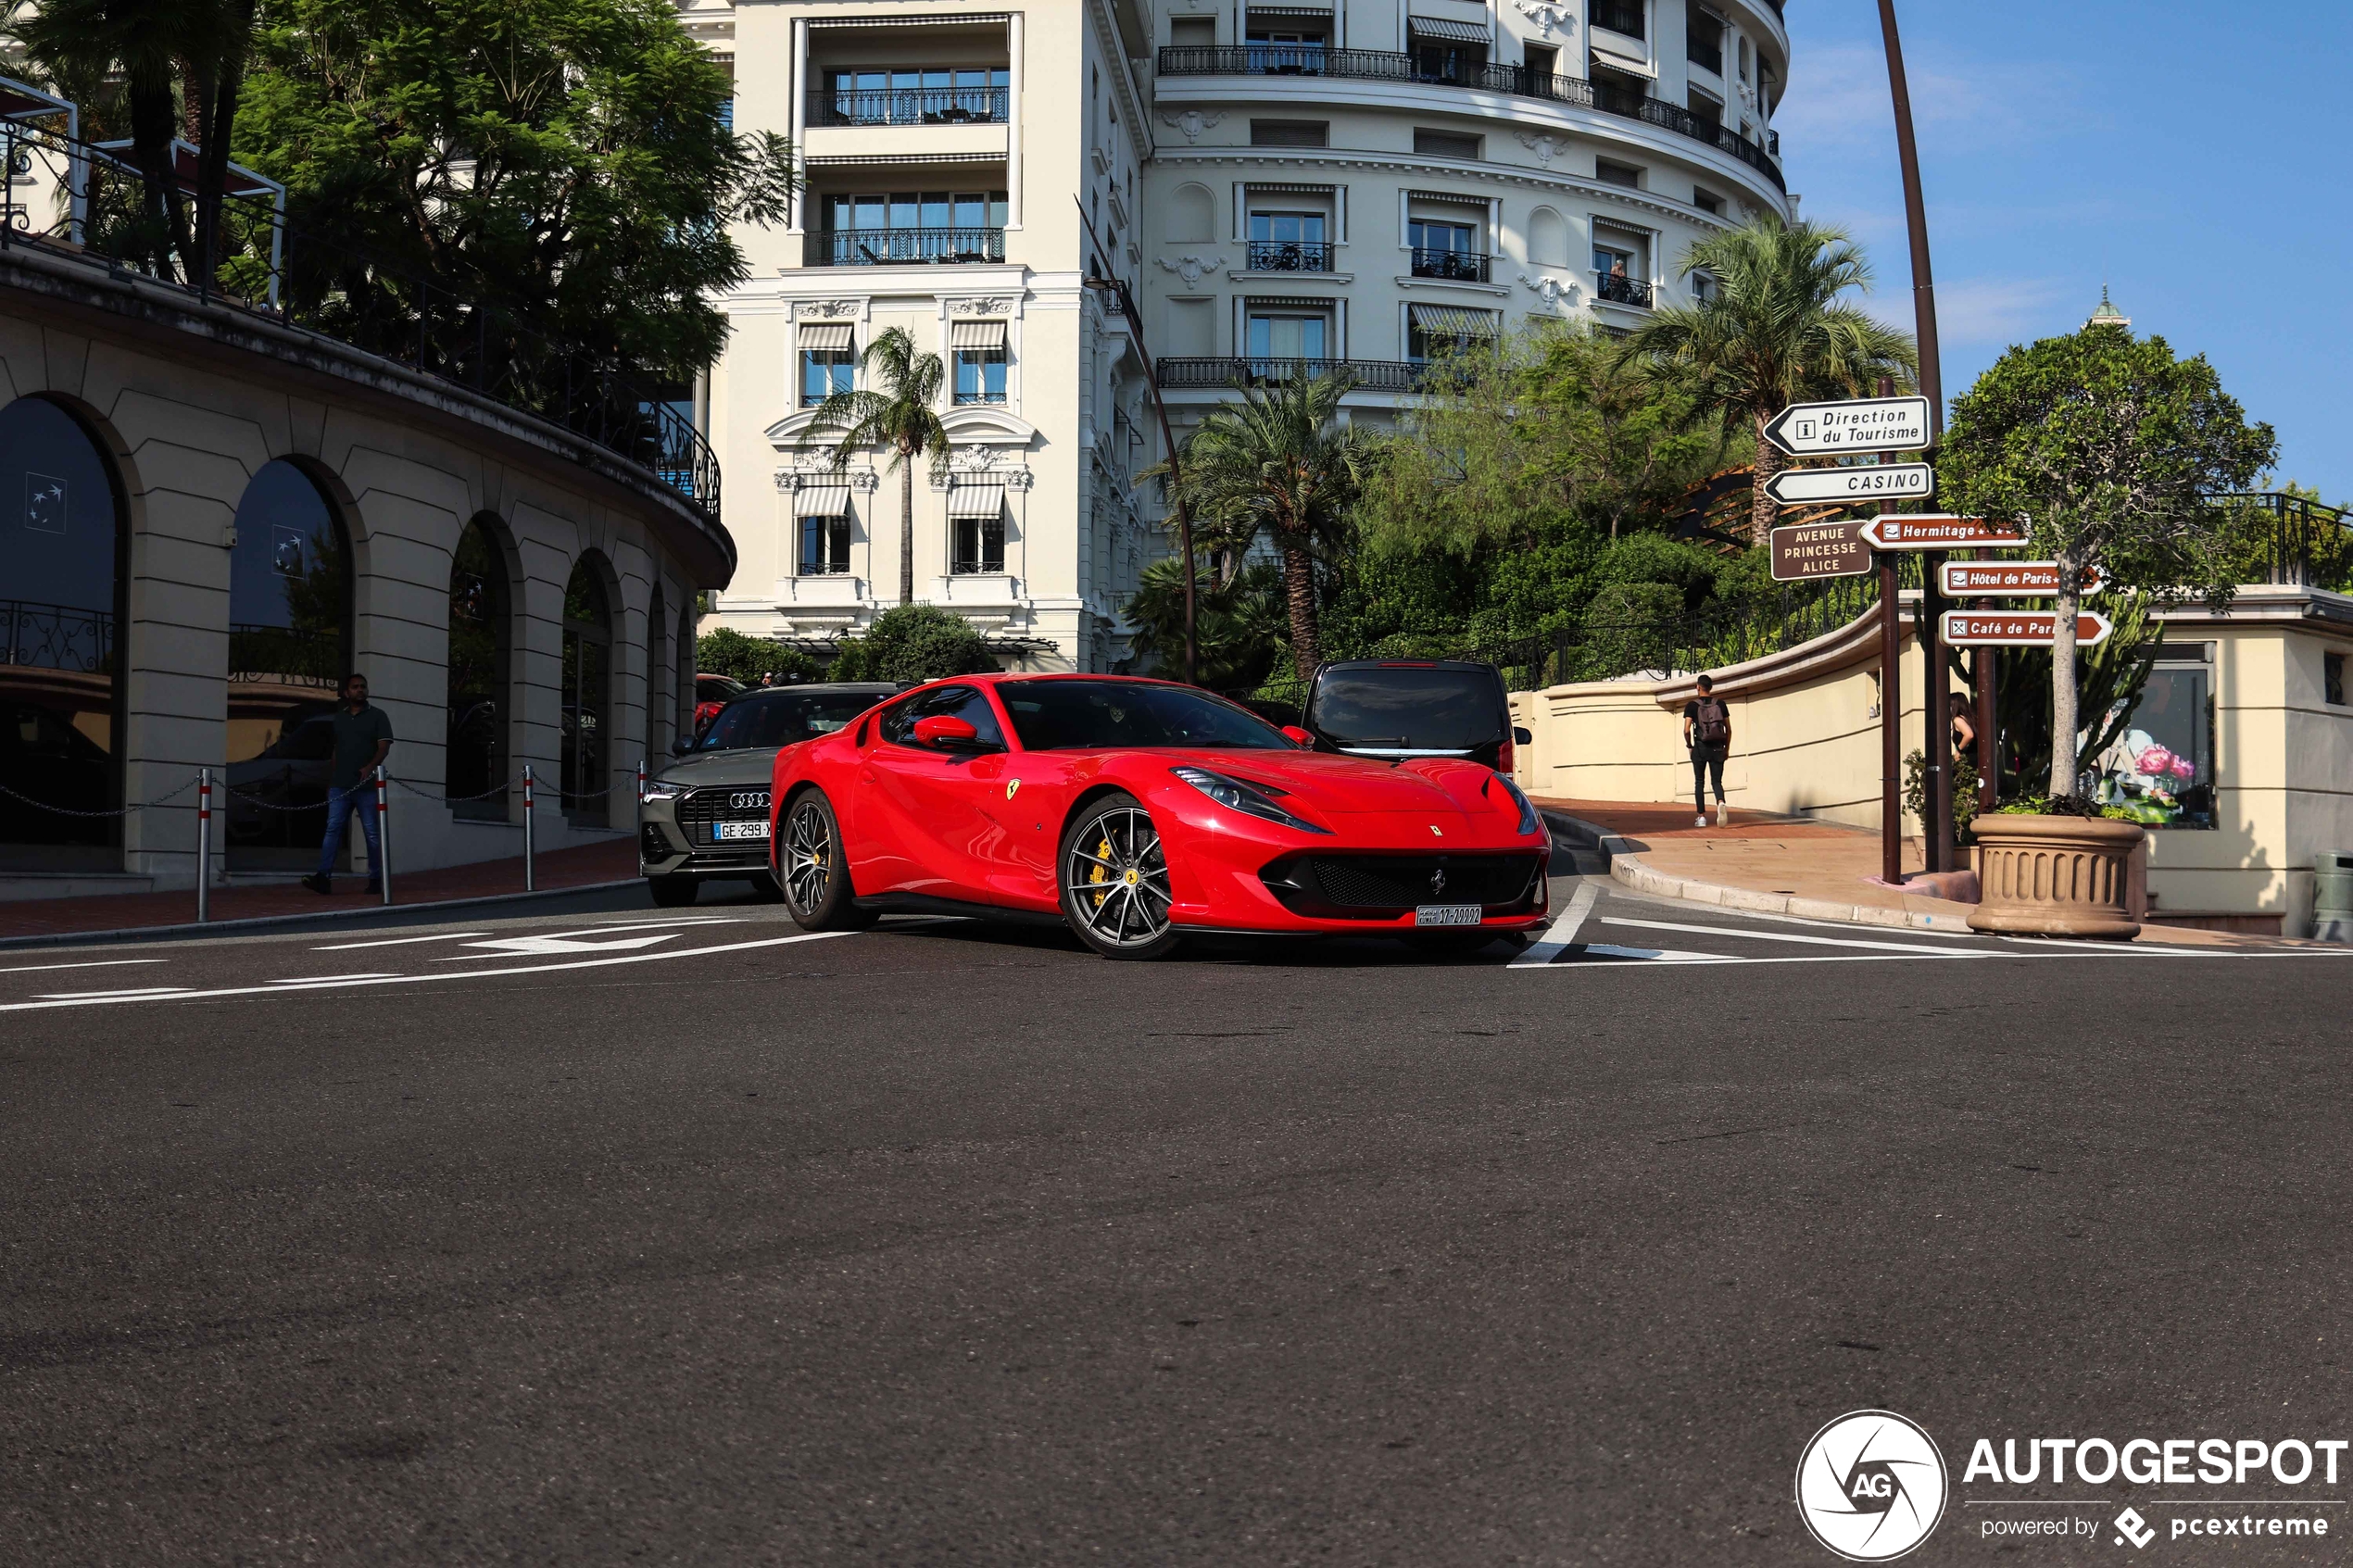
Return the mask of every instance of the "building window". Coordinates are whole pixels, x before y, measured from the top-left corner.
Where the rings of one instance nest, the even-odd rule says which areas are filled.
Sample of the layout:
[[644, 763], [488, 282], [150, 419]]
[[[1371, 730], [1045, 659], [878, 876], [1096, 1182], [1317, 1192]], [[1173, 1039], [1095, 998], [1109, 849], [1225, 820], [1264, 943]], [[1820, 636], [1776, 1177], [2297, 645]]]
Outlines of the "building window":
[[1720, 284], [1713, 275], [1704, 270], [1692, 272], [1689, 278], [1689, 285], [1693, 298], [1702, 305], [1712, 303], [1720, 296]]
[[490, 517], [477, 517], [463, 529], [451, 565], [444, 794], [453, 816], [503, 822], [507, 820], [508, 695], [511, 662], [511, 599], [507, 559]]
[[950, 493], [950, 518], [951, 528], [950, 571], [958, 575], [1001, 573], [1005, 569], [1004, 485], [1001, 482], [968, 481], [958, 483]]
[[1722, 216], [1724, 211], [1723, 198], [1706, 189], [1694, 187], [1693, 205], [1702, 210], [1715, 216]]
[[2347, 656], [2341, 653], [2326, 653], [2324, 657], [2324, 699], [2331, 706], [2347, 706], [2345, 677]]
[[1544, 92], [1543, 86], [1558, 74], [1558, 50], [1550, 47], [1531, 44], [1526, 46], [1524, 52], [1525, 70], [1528, 77], [1538, 85], [1536, 91]]
[[1631, 189], [1641, 189], [1643, 170], [1640, 168], [1605, 159], [1597, 159], [1595, 178], [1599, 182]]
[[2207, 662], [2160, 659], [2118, 737], [2093, 764], [2098, 781], [2095, 795], [2105, 805], [2123, 808], [2133, 820], [2151, 827], [2209, 828], [2215, 826], [2215, 778], [2211, 727], [2211, 671]]
[[1654, 303], [1646, 257], [1634, 250], [1596, 241], [1592, 248], [1597, 296], [1604, 301], [1647, 307]]
[[804, 576], [843, 575], [849, 573], [851, 524], [848, 515], [807, 516], [799, 519], [798, 574]]
[[1419, 364], [1432, 358], [1494, 345], [1500, 335], [1500, 320], [1496, 312], [1458, 307], [1414, 304], [1409, 307], [1408, 358]]
[[1326, 236], [1326, 215], [1316, 212], [1253, 211], [1249, 214], [1248, 270], [1255, 271], [1290, 271], [1325, 272], [1332, 270], [1332, 258]]
[[1407, 226], [1413, 276], [1487, 282], [1485, 257], [1477, 251], [1475, 231], [1470, 224], [1413, 218]]
[[1328, 146], [1328, 122], [1320, 121], [1261, 119], [1251, 120], [1251, 145], [1257, 146], [1323, 147]]
[[1686, 43], [1686, 60], [1720, 77], [1724, 72], [1723, 40], [1726, 26], [1721, 19], [1697, 6], [1687, 8]]
[[960, 320], [950, 323], [949, 345], [952, 356], [952, 399], [958, 405], [1001, 404], [1007, 401], [1007, 324], [1001, 320]]
[[585, 822], [602, 823], [610, 820], [610, 730], [613, 633], [601, 559], [592, 554], [579, 560], [566, 588], [561, 633], [560, 769], [560, 799], [565, 813]]
[[1643, 0], [1590, 0], [1588, 19], [1591, 26], [1613, 31], [1629, 38], [1640, 39], [1646, 36]]
[[802, 367], [800, 401], [804, 407], [815, 407], [835, 394], [849, 392], [854, 386], [853, 326], [848, 322], [804, 323], [799, 331]]
[[997, 123], [1007, 119], [1009, 67], [926, 68], [844, 69], [829, 72], [815, 118], [818, 123], [844, 125]]
[[1328, 320], [1324, 315], [1252, 310], [1246, 319], [1245, 351], [1255, 374], [1277, 372], [1295, 360], [1323, 361], [1328, 357]]
[[1322, 31], [1296, 24], [1286, 28], [1250, 28], [1245, 31], [1246, 69], [1252, 74], [1321, 74], [1325, 68], [1327, 40]]
[[1491, 41], [1487, 25], [1409, 16], [1407, 27], [1415, 79], [1422, 82], [1454, 84], [1479, 84], [1487, 59]]
[[826, 198], [827, 230], [824, 239], [831, 266], [917, 262], [995, 262], [1003, 260], [1003, 230], [1008, 209], [1005, 191], [839, 194]]
[[1417, 155], [1444, 157], [1476, 160], [1481, 156], [1482, 138], [1478, 135], [1445, 132], [1416, 127], [1414, 133], [1414, 150]]

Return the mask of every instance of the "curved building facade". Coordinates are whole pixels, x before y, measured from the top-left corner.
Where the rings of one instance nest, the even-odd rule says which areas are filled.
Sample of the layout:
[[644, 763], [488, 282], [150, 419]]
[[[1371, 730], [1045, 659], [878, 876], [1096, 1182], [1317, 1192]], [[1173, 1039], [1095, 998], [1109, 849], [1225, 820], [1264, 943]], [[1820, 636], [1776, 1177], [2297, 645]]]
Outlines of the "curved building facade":
[[[737, 128], [784, 132], [800, 148], [808, 182], [790, 226], [744, 234], [756, 276], [727, 302], [735, 334], [708, 387], [709, 435], [736, 483], [729, 518], [744, 565], [718, 605], [720, 621], [760, 634], [815, 639], [854, 632], [900, 597], [900, 531], [912, 533], [914, 597], [965, 613], [1010, 661], [1049, 668], [1115, 668], [1127, 655], [1120, 607], [1142, 566], [1164, 552], [1156, 503], [1134, 481], [1164, 450], [1134, 333], [1139, 327], [1177, 434], [1241, 381], [1343, 364], [1355, 382], [1352, 417], [1392, 418], [1431, 354], [1553, 317], [1622, 332], [1710, 285], [1677, 272], [1690, 242], [1761, 212], [1790, 213], [1771, 116], [1788, 75], [1789, 43], [1776, 0], [1061, 0], [993, 10], [988, 0], [794, 0], [758, 4], [682, 0], [681, 17], [736, 73]], [[950, 452], [924, 468], [908, 510], [888, 453], [863, 451], [837, 467], [810, 411], [828, 390], [863, 384], [859, 355], [892, 325], [943, 359]], [[1127, 284], [1132, 321], [1103, 277]]]

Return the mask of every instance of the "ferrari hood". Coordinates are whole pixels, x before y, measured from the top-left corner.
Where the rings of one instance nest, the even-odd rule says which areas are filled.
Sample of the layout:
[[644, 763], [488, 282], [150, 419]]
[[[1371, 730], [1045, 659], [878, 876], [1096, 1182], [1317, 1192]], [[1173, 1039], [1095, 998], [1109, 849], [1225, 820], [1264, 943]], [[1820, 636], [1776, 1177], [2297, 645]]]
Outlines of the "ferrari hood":
[[1294, 797], [1316, 812], [1343, 814], [1382, 812], [1417, 813], [1478, 811], [1503, 809], [1500, 803], [1480, 793], [1490, 770], [1457, 759], [1421, 759], [1394, 763], [1322, 752], [1205, 750], [1186, 755], [1184, 761], [1247, 782], [1271, 785]]

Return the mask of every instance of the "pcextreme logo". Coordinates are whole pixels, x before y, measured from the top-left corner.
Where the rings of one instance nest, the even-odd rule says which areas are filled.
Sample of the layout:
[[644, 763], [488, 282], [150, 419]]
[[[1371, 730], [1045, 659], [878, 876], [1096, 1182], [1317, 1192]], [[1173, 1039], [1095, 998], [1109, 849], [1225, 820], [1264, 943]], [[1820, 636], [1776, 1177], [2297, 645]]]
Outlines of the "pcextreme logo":
[[1890, 1411], [1868, 1409], [1844, 1414], [1823, 1426], [1806, 1446], [1797, 1469], [1795, 1489], [1800, 1516], [1818, 1542], [1839, 1557], [1859, 1562], [1881, 1562], [1907, 1554], [1932, 1532], [1945, 1509], [1949, 1481], [1941, 1453], [1928, 1433], [1908, 1419]]

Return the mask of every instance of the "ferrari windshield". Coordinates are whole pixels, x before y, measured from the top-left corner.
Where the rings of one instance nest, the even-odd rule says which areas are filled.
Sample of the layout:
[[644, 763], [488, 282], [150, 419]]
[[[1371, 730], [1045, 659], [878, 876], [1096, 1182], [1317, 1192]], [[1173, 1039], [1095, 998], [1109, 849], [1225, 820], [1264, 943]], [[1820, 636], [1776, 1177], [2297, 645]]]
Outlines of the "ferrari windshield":
[[1002, 683], [996, 687], [1025, 750], [1083, 750], [1136, 747], [1295, 748], [1292, 741], [1249, 711], [1205, 693], [1181, 686], [1127, 682], [1057, 679]]
[[752, 695], [731, 702], [711, 723], [698, 748], [706, 751], [759, 747], [779, 747], [838, 730], [881, 699], [881, 692], [809, 692]]

